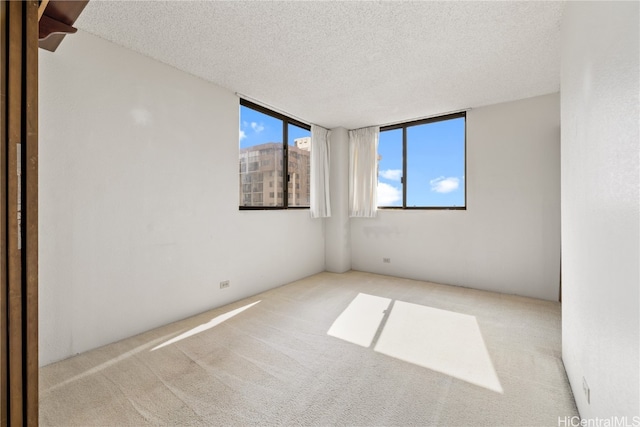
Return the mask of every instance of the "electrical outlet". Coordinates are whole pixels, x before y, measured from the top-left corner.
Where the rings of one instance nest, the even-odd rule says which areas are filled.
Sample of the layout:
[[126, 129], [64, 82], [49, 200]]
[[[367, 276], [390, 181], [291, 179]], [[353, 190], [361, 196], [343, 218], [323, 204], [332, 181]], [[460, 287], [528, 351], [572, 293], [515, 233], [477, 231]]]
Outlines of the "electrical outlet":
[[391, 263], [391, 259], [389, 258], [383, 258], [383, 263]]
[[220, 282], [220, 289], [228, 288], [230, 286], [230, 282], [229, 280], [225, 280]]
[[588, 404], [590, 404], [590, 390], [585, 378], [583, 376], [583, 391], [584, 393]]

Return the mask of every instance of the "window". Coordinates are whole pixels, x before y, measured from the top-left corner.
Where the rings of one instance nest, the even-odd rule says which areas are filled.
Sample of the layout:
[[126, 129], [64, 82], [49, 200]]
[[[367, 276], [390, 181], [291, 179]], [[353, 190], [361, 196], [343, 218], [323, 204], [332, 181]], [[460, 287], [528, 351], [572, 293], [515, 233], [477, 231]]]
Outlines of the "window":
[[378, 153], [378, 207], [383, 208], [462, 209], [466, 209], [465, 160], [466, 130], [466, 112], [384, 127], [380, 129]]
[[[240, 104], [239, 157], [240, 209], [277, 209], [310, 207], [310, 126], [265, 108], [241, 99]], [[261, 182], [264, 184], [248, 186], [242, 184]], [[282, 190], [277, 192], [269, 191], [269, 187]], [[295, 190], [303, 187], [304, 193]], [[259, 175], [261, 179], [255, 179]]]

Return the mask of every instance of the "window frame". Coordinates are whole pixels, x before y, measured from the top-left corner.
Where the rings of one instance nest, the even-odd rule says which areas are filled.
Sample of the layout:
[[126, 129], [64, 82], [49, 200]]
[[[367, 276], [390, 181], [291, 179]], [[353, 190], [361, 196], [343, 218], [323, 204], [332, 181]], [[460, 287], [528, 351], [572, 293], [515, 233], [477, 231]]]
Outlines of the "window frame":
[[[283, 146], [282, 171], [282, 175], [278, 181], [282, 184], [283, 202], [282, 206], [243, 206], [239, 197], [238, 201], [239, 205], [239, 210], [276, 210], [299, 209], [310, 209], [310, 206], [289, 206], [289, 193], [288, 184], [290, 180], [289, 167], [289, 160], [288, 151], [289, 147], [288, 138], [288, 131], [289, 125], [293, 125], [311, 132], [311, 126], [307, 124], [278, 112], [269, 109], [265, 107], [242, 98], [239, 98], [239, 105], [283, 121], [283, 129], [282, 142]], [[279, 193], [279, 186], [274, 186], [277, 190], [274, 192]], [[295, 187], [291, 190], [295, 193]]]
[[[381, 126], [379, 132], [390, 131], [400, 129], [402, 130], [402, 175], [401, 179], [402, 189], [402, 206], [377, 206], [378, 209], [385, 210], [467, 210], [467, 182], [466, 178], [467, 172], [467, 126], [466, 111], [454, 113], [444, 115], [394, 124], [385, 126]], [[420, 125], [455, 119], [464, 118], [464, 160], [464, 206], [407, 206], [407, 187], [406, 183], [407, 171], [407, 128]]]

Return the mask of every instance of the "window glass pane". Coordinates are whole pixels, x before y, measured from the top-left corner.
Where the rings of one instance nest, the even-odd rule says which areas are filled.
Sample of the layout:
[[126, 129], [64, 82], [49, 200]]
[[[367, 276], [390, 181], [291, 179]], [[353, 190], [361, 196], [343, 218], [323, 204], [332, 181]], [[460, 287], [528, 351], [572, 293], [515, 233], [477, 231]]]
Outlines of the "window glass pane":
[[465, 119], [461, 117], [453, 119], [412, 126], [407, 128], [407, 175], [405, 180], [407, 195], [406, 207], [465, 207], [465, 186], [464, 182], [465, 154]]
[[395, 130], [384, 131], [379, 133], [378, 156], [378, 171], [377, 202], [378, 206], [387, 207], [402, 207], [402, 185], [401, 181], [402, 175], [402, 129], [393, 129]]
[[277, 187], [278, 181], [282, 186], [283, 172], [283, 144], [282, 140], [283, 130], [283, 121], [241, 105], [240, 110], [240, 123], [239, 138], [240, 150], [239, 155], [240, 191], [239, 200], [240, 206], [283, 206], [283, 200], [282, 193], [277, 193], [275, 198], [271, 189]]
[[288, 155], [289, 159], [288, 168], [289, 179], [288, 188], [289, 193], [288, 202], [288, 206], [302, 206], [306, 207], [310, 206], [310, 146], [311, 134], [309, 130], [290, 124], [288, 126]]

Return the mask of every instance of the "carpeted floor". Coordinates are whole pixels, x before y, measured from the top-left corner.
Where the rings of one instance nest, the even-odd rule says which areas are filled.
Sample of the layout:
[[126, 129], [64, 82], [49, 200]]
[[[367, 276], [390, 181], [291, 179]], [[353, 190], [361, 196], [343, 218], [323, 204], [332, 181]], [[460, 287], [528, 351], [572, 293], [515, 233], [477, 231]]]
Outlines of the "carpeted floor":
[[558, 419], [578, 415], [561, 359], [561, 304], [550, 302], [358, 272], [342, 274], [322, 273], [238, 302], [41, 368], [40, 375], [40, 421], [42, 426], [131, 426], [154, 425], [179, 426], [283, 425], [512, 426], [558, 426]]

